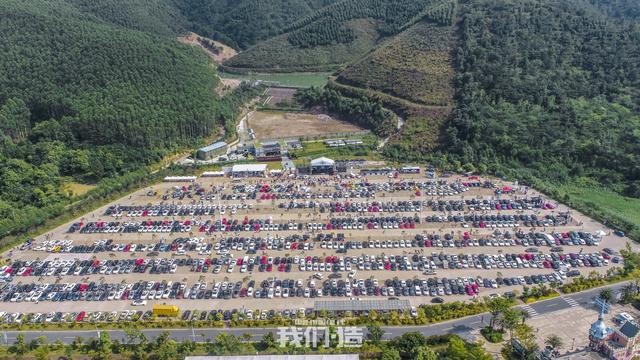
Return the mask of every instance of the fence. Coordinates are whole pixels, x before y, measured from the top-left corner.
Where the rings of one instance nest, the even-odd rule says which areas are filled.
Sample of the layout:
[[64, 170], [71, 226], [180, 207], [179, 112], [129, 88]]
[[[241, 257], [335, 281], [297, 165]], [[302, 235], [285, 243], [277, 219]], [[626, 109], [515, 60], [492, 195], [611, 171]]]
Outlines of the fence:
[[344, 132], [328, 133], [315, 135], [311, 136], [292, 136], [288, 137], [268, 138], [264, 138], [258, 139], [262, 142], [281, 141], [286, 141], [284, 142], [295, 140], [309, 141], [314, 140], [324, 140], [328, 139], [345, 137], [360, 136], [364, 136], [369, 134], [372, 132], [369, 130], [360, 130], [362, 131]]

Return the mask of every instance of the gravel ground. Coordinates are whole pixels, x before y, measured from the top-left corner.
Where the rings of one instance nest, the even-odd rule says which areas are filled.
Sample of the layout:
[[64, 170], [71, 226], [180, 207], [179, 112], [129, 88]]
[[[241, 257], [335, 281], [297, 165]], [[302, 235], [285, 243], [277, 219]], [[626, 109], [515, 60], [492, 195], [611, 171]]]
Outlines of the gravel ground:
[[[189, 267], [179, 267], [175, 274], [161, 274], [93, 275], [89, 277], [67, 276], [57, 279], [53, 277], [33, 277], [15, 278], [14, 282], [39, 282], [43, 283], [100, 281], [113, 282], [133, 282], [141, 280], [168, 281], [186, 281], [189, 288], [196, 281], [206, 281], [211, 287], [211, 282], [244, 280], [249, 279], [260, 280], [275, 276], [279, 278], [308, 279], [314, 272], [299, 272], [297, 266], [290, 273], [268, 272], [240, 273], [238, 268], [232, 273], [222, 272], [218, 274], [189, 272]], [[459, 239], [464, 231], [469, 231], [477, 238], [490, 235], [493, 229], [462, 229], [459, 224], [428, 224], [423, 222], [414, 229], [324, 231], [334, 233], [343, 232], [349, 241], [413, 239], [416, 234], [451, 233]], [[230, 204], [252, 203], [255, 208], [251, 210], [240, 210], [234, 215], [227, 214], [223, 217], [241, 220], [246, 216], [250, 218], [272, 218], [275, 222], [293, 220], [306, 223], [329, 219], [331, 214], [306, 209], [282, 210], [277, 208], [277, 204], [291, 200], [228, 200], [221, 203]], [[314, 299], [263, 299], [244, 298], [231, 300], [161, 300], [155, 301], [179, 305], [183, 309], [227, 309], [243, 307], [250, 309], [288, 309], [313, 306]], [[190, 234], [156, 234], [144, 233], [122, 234], [70, 234], [66, 232], [71, 222], [55, 229], [35, 239], [36, 244], [49, 239], [70, 239], [75, 244], [90, 244], [99, 239], [112, 239], [117, 243], [135, 243], [140, 244], [157, 243], [162, 237], [167, 242], [178, 237], [188, 237]], [[54, 305], [56, 311], [108, 311], [130, 309], [130, 301], [107, 301], [103, 302], [80, 302], [0, 303], [2, 311], [28, 311], [49, 312]], [[606, 247], [616, 250], [623, 248], [627, 239], [612, 235], [612, 230], [561, 204], [556, 209], [537, 211], [538, 216], [570, 210], [572, 221], [567, 226], [535, 230], [558, 231], [580, 230], [594, 233], [601, 229], [608, 233], [598, 247], [584, 247], [583, 251], [591, 253]], [[478, 253], [494, 254], [505, 253], [524, 253], [523, 246], [509, 247], [469, 247], [462, 249], [456, 248], [370, 249], [352, 250], [338, 256], [381, 255], [407, 255], [423, 250], [426, 256], [435, 251], [447, 254]], [[3, 254], [4, 258], [25, 260], [32, 259], [80, 259], [94, 257], [101, 260], [113, 259], [144, 258], [147, 254], [139, 253], [56, 254], [30, 250], [21, 251], [16, 248]], [[160, 203], [165, 192], [182, 183], [161, 183], [138, 191], [112, 203], [121, 205], [134, 204], [139, 205]], [[395, 278], [406, 279], [417, 277], [426, 278], [418, 271], [358, 271], [356, 278], [374, 277], [380, 280]], [[320, 256], [335, 255], [335, 249], [321, 249], [318, 242], [314, 250], [259, 251], [258, 255], [277, 256]], [[496, 277], [497, 270], [466, 269], [462, 270], [438, 270], [437, 277]], [[416, 197], [411, 190], [406, 192], [378, 193], [375, 200], [385, 201], [438, 199], [430, 196]], [[474, 189], [457, 196], [446, 196], [441, 199], [488, 199], [497, 197], [491, 189]], [[226, 193], [230, 193], [231, 186], [239, 182], [228, 179], [216, 178], [202, 178], [197, 181], [205, 187], [224, 185]], [[500, 269], [503, 276], [518, 276], [532, 274], [548, 273], [551, 269]], [[110, 221], [115, 219], [102, 214], [111, 203], [74, 221]], [[367, 176], [369, 182], [398, 181], [411, 178], [426, 180], [422, 175], [403, 175], [398, 179], [390, 179], [385, 176]], [[516, 198], [540, 196], [535, 190], [523, 188], [514, 195], [501, 195], [501, 198]], [[254, 234], [262, 237], [301, 234], [306, 231], [263, 232]], [[312, 191], [332, 190], [336, 179], [327, 177], [327, 184], [312, 186]], [[211, 242], [221, 236], [232, 236], [230, 233], [207, 236], [196, 231], [192, 236], [203, 237], [205, 242]], [[294, 180], [270, 179], [247, 179], [249, 183], [281, 183]], [[198, 204], [200, 200], [185, 199], [181, 201], [170, 199], [164, 202], [171, 204]], [[497, 289], [482, 289], [481, 295], [514, 290], [513, 286]], [[431, 297], [409, 297], [412, 304], [429, 303]], [[577, 246], [564, 246], [565, 252], [579, 252], [583, 247]], [[469, 296], [444, 296], [445, 300], [469, 300]], [[425, 209], [419, 215], [423, 220], [426, 215], [442, 214]], [[158, 258], [178, 257], [170, 253], [159, 253]], [[129, 219], [122, 217], [115, 221], [140, 221], [141, 217]], [[206, 257], [195, 253], [188, 253], [183, 256], [198, 258]], [[495, 180], [499, 187], [516, 185]], [[244, 256], [244, 252], [231, 251], [236, 258]], [[517, 212], [513, 210], [488, 212], [505, 214]], [[239, 236], [252, 236], [254, 232], [242, 232]], [[217, 215], [195, 219], [219, 219]], [[395, 215], [396, 214], [364, 214], [364, 216]], [[149, 191], [157, 192], [157, 196], [146, 196]], [[607, 267], [594, 268], [600, 272], [605, 272]], [[348, 217], [350, 213], [343, 213], [336, 217]], [[149, 301], [146, 308], [151, 308], [154, 301]], [[414, 213], [399, 213], [400, 216], [408, 216]], [[547, 253], [550, 249], [543, 247], [540, 251]], [[188, 219], [185, 217], [171, 217], [170, 219]], [[584, 274], [592, 269], [581, 268]], [[465, 178], [451, 177], [447, 181]], [[218, 204], [219, 200], [212, 200], [212, 204]], [[366, 201], [366, 199], [356, 199], [352, 201]], [[511, 232], [519, 230], [512, 227]]]

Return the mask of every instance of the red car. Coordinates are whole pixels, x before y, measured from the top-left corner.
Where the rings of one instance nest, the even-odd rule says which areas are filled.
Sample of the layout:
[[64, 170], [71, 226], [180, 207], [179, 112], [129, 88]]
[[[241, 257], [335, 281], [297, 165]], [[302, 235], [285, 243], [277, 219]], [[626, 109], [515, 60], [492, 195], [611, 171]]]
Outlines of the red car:
[[85, 311], [81, 311], [77, 316], [75, 320], [76, 322], [80, 322], [85, 318], [86, 314], [86, 312]]

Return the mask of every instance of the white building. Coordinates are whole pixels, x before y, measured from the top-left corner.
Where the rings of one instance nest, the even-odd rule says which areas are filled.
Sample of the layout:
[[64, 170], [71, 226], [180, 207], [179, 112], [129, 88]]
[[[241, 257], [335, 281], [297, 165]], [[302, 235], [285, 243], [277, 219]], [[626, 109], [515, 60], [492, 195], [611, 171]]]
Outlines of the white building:
[[240, 164], [238, 165], [233, 165], [231, 173], [234, 178], [249, 177], [262, 177], [266, 176], [267, 166], [266, 164]]

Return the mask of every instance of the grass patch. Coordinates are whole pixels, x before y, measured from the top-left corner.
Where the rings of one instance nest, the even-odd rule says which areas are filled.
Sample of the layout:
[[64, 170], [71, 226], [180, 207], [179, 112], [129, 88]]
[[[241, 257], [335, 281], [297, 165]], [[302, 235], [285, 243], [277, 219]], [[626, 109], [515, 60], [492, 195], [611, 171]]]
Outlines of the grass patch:
[[551, 299], [560, 296], [560, 294], [559, 293], [554, 291], [555, 292], [546, 295], [538, 296], [531, 296], [523, 298], [522, 299], [525, 304], [528, 304], [539, 301], [544, 300]]
[[482, 328], [480, 332], [487, 341], [491, 343], [501, 343], [503, 340], [503, 332], [494, 329], [489, 326]]
[[322, 141], [312, 142], [307, 142], [303, 143], [303, 149], [292, 151], [290, 154], [296, 166], [306, 166], [309, 164], [306, 161], [307, 158], [312, 159], [323, 156], [336, 160], [356, 159], [355, 158], [373, 161], [378, 160], [382, 160], [382, 157], [376, 150], [377, 137], [370, 135], [362, 137], [363, 145], [359, 146], [348, 146], [336, 148], [327, 147]]
[[601, 188], [589, 187], [582, 187], [574, 185], [564, 185], [559, 188], [559, 191], [566, 193], [575, 201], [579, 202], [585, 205], [600, 209], [605, 215], [618, 217], [628, 222], [636, 225], [636, 227], [640, 227], [640, 199], [625, 197], [615, 192]]
[[83, 183], [73, 182], [68, 182], [63, 185], [63, 191], [67, 193], [72, 197], [78, 197], [85, 194], [96, 187], [96, 185], [82, 184]]
[[271, 161], [272, 162], [266, 162], [268, 171], [269, 170], [283, 170], [283, 167], [281, 162], [279, 161], [275, 162]]
[[283, 86], [302, 87], [312, 87], [310, 86], [322, 87], [326, 84], [331, 73], [327, 72], [311, 72], [289, 73], [265, 73], [243, 74], [238, 74], [226, 72], [220, 72], [220, 77], [224, 79], [232, 79], [252, 81], [253, 80], [260, 80], [272, 82], [276, 82]]

